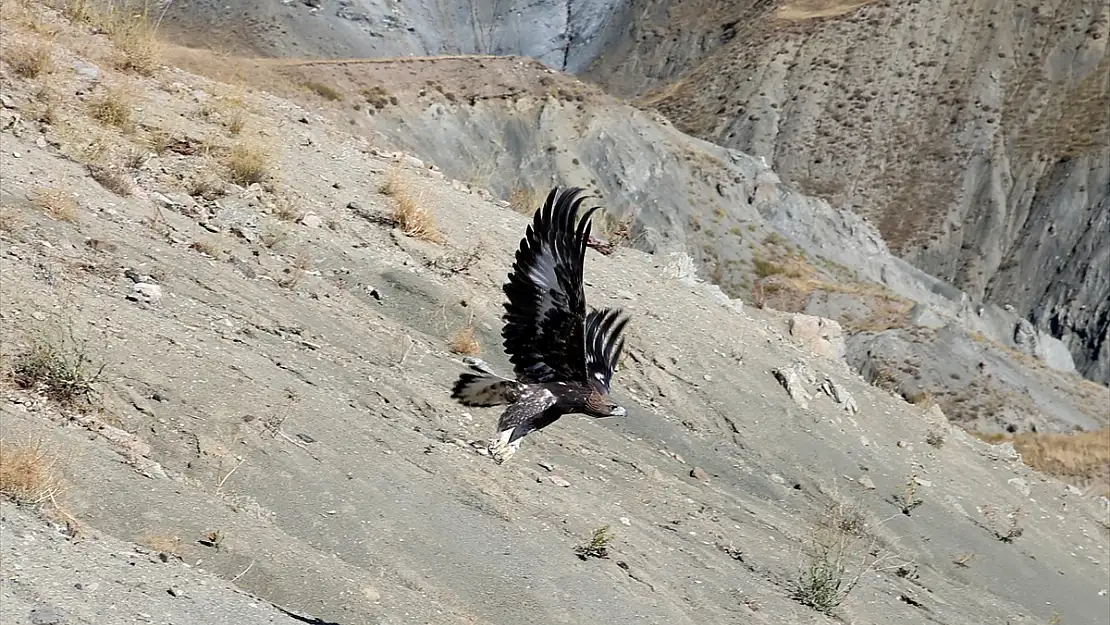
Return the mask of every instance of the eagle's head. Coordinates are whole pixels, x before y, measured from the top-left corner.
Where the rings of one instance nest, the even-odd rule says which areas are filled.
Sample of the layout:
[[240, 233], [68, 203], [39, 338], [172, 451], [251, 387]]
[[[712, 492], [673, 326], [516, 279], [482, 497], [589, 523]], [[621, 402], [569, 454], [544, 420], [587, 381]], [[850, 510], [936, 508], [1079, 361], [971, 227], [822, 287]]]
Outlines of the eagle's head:
[[626, 416], [627, 412], [625, 408], [614, 401], [604, 388], [591, 384], [585, 402], [585, 411], [589, 416], [600, 417], [617, 417]]

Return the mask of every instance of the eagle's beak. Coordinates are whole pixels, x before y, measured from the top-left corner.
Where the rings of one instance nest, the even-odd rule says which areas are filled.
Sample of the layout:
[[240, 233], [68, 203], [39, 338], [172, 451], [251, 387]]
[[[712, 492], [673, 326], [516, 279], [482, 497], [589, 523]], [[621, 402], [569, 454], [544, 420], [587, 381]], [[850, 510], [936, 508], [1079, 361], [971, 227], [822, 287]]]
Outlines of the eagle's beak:
[[610, 412], [610, 416], [618, 417], [622, 417], [627, 415], [627, 411], [625, 407], [621, 406], [615, 406]]

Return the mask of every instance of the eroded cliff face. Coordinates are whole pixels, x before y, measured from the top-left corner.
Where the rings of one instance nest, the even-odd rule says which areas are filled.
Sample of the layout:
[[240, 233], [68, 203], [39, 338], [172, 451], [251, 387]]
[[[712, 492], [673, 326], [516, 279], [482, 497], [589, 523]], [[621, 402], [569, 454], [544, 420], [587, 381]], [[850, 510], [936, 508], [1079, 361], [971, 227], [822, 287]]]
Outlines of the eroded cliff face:
[[[1110, 168], [1110, 66], [1106, 48], [1110, 10], [1103, 0], [1002, 1], [731, 0], [442, 1], [310, 0], [273, 4], [259, 0], [192, 0], [171, 4], [165, 23], [183, 42], [281, 57], [383, 57], [454, 54], [517, 54], [537, 58], [549, 66], [586, 76], [611, 92], [663, 112], [682, 132], [762, 158], [786, 183], [869, 218], [900, 257], [967, 292], [973, 301], [1008, 306], [1065, 342], [1084, 376], [1110, 382], [1110, 285], [1108, 249]], [[543, 147], [522, 145], [521, 153], [540, 152]], [[690, 229], [692, 224], [676, 220], [673, 229]]]
[[268, 56], [305, 56], [361, 58], [461, 54], [520, 55], [536, 58], [549, 66], [574, 73], [585, 70], [620, 33], [619, 27], [628, 22], [628, 0], [464, 0], [400, 2], [389, 0], [284, 0], [278, 3], [260, 0], [184, 0], [170, 5], [164, 22], [178, 40], [194, 45], [245, 50]]
[[[1103, 1], [1084, 0], [1032, 3], [975, 0], [971, 2], [854, 2], [732, 3], [730, 17], [714, 25], [656, 7], [629, 36], [640, 44], [619, 48], [592, 68], [591, 75], [620, 93], [642, 94], [641, 105], [660, 109], [683, 131], [766, 159], [784, 180], [874, 221], [895, 252], [922, 269], [967, 291], [973, 300], [1008, 305], [1067, 342], [1082, 373], [1105, 383], [1110, 377], [1106, 343], [1110, 286], [1107, 264], [1110, 70], [1106, 47], [1110, 10]], [[717, 47], [704, 58], [670, 57], [670, 47], [652, 41], [671, 41], [675, 47]]]

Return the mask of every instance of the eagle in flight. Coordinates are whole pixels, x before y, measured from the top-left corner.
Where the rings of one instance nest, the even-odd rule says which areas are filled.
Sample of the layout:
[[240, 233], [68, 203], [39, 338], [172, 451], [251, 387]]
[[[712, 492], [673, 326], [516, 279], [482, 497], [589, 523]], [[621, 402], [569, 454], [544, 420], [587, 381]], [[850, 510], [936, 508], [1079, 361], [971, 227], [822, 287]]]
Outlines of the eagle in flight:
[[488, 446], [490, 454], [499, 465], [516, 453], [523, 437], [554, 423], [565, 414], [577, 413], [599, 418], [625, 416], [627, 411], [610, 397], [611, 384], [624, 344], [622, 333], [630, 319], [619, 309], [592, 309], [587, 314], [583, 286], [583, 268], [586, 249], [590, 243], [591, 216], [599, 207], [591, 208], [575, 223], [584, 190], [577, 187], [564, 188], [554, 187], [541, 208], [537, 210], [519, 246], [503, 292], [507, 295], [502, 336], [514, 370], [515, 380], [498, 375], [479, 359], [467, 359], [474, 372], [461, 373], [453, 388], [452, 397], [463, 405], [482, 407], [508, 405], [498, 420], [496, 439]]

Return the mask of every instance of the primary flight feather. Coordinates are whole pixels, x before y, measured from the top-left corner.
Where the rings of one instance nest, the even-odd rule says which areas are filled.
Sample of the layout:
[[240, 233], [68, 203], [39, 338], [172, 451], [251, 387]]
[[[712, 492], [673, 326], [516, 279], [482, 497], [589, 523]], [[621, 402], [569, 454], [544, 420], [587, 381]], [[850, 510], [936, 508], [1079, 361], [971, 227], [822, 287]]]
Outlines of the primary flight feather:
[[619, 309], [587, 309], [583, 289], [583, 265], [591, 228], [591, 217], [598, 207], [589, 208], [581, 218], [576, 218], [582, 202], [583, 188], [553, 188], [537, 211], [520, 244], [504, 290], [506, 297], [502, 338], [514, 369], [515, 379], [499, 376], [486, 367], [473, 366], [478, 373], [462, 373], [453, 387], [452, 397], [466, 406], [508, 405], [499, 420], [496, 439], [490, 444], [490, 453], [499, 464], [515, 454], [523, 437], [552, 423], [565, 414], [578, 413], [596, 417], [626, 416], [626, 409], [610, 398], [611, 384], [624, 344], [622, 333], [630, 319]]

